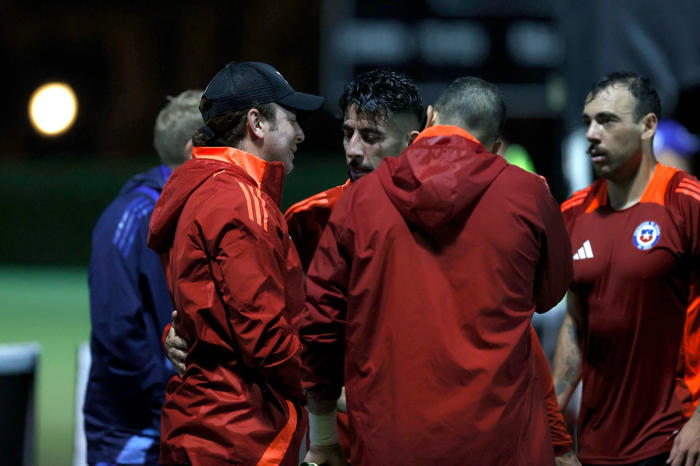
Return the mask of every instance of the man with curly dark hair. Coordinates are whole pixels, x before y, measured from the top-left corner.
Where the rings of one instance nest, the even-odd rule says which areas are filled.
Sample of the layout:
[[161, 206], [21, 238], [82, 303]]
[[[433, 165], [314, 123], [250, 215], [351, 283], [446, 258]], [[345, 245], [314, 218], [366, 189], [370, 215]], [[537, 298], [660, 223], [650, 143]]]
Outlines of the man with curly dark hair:
[[[416, 85], [407, 75], [388, 70], [374, 70], [359, 75], [351, 82], [346, 85], [339, 104], [343, 119], [343, 142], [350, 179], [345, 184], [329, 189], [297, 203], [290, 207], [285, 214], [290, 231], [305, 271], [307, 270], [332, 210], [343, 192], [355, 181], [377, 168], [384, 158], [399, 155], [412, 140], [414, 135], [422, 129], [424, 117], [423, 104]], [[542, 379], [548, 410], [548, 418], [555, 453], [558, 461], [572, 455], [573, 442], [568, 434], [558, 409], [546, 358], [542, 352], [533, 329], [533, 345], [538, 352], [536, 358]], [[345, 410], [344, 392], [338, 403], [338, 427], [339, 440], [346, 457], [350, 458], [350, 439], [349, 424]], [[453, 106], [463, 104], [459, 99], [447, 99]]]
[[423, 116], [423, 104], [416, 84], [404, 74], [388, 70], [373, 70], [359, 75], [351, 82], [347, 84], [339, 101], [342, 119], [343, 143], [349, 177], [346, 183], [329, 189], [294, 204], [284, 214], [305, 272], [308, 267], [331, 211], [340, 196], [352, 183], [376, 168], [385, 157], [398, 155], [410, 143], [412, 131], [420, 130]]

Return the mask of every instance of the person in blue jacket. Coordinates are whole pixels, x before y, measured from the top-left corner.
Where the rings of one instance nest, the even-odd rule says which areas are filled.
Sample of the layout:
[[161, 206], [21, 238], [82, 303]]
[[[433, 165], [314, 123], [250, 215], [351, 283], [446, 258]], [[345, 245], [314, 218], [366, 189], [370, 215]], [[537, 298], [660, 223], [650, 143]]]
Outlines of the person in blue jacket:
[[165, 385], [174, 372], [162, 349], [161, 332], [170, 319], [173, 306], [158, 255], [146, 245], [151, 214], [162, 189], [172, 170], [191, 157], [191, 137], [203, 124], [199, 108], [202, 90], [188, 90], [169, 100], [157, 117], [154, 128], [154, 145], [162, 164], [132, 177], [101, 215], [93, 231], [89, 273], [90, 314], [92, 326], [90, 344], [92, 360], [84, 403], [85, 432], [87, 443], [87, 460], [90, 465], [137, 464], [158, 464], [161, 408], [164, 401]]

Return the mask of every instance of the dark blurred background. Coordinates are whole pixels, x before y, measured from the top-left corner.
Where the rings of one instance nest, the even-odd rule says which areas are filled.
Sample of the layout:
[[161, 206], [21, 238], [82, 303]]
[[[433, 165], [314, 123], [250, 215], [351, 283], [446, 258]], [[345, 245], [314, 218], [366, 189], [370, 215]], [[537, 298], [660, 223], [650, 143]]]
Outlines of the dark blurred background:
[[[673, 116], [697, 134], [700, 130], [696, 113], [700, 75], [699, 1], [677, 0], [661, 4], [647, 0], [529, 1], [407, 0], [399, 4], [388, 0], [298, 0], [245, 2], [201, 0], [197, 2], [80, 2], [1, 2], [0, 8], [1, 87], [7, 90], [0, 133], [0, 208], [4, 214], [0, 236], [0, 264], [87, 264], [91, 229], [99, 214], [129, 175], [157, 162], [152, 145], [152, 124], [167, 95], [175, 95], [187, 88], [201, 88], [229, 60], [254, 60], [273, 63], [298, 90], [320, 93], [328, 98], [326, 107], [303, 123], [307, 138], [298, 155], [297, 168], [287, 181], [283, 206], [345, 180], [336, 103], [343, 86], [355, 73], [377, 67], [388, 67], [407, 72], [417, 81], [428, 104], [457, 76], [477, 75], [502, 86], [511, 116], [504, 132], [507, 139], [524, 147], [560, 202], [591, 177], [586, 162], [571, 165], [562, 143], [578, 126], [582, 100], [593, 81], [608, 71], [627, 68], [650, 76], [662, 95], [665, 116]], [[78, 97], [77, 121], [65, 134], [53, 137], [40, 136], [29, 123], [27, 107], [31, 92], [48, 81], [67, 82]]]
[[[26, 437], [37, 441], [25, 451], [36, 451], [39, 464], [63, 465], [80, 464], [80, 431], [80, 384], [76, 350], [89, 336], [87, 271], [92, 225], [129, 176], [159, 162], [151, 143], [154, 120], [167, 98], [189, 88], [202, 88], [227, 61], [255, 60], [274, 64], [296, 89], [327, 96], [326, 108], [302, 122], [307, 138], [297, 154], [294, 171], [286, 180], [282, 207], [344, 181], [346, 176], [336, 101], [344, 85], [358, 72], [381, 66], [407, 72], [417, 81], [427, 105], [456, 77], [475, 74], [501, 86], [510, 112], [504, 135], [547, 181], [559, 202], [593, 180], [580, 121], [583, 100], [593, 81], [612, 70], [630, 70], [649, 76], [661, 94], [665, 117], [672, 117], [696, 134], [700, 132], [700, 120], [695, 116], [700, 100], [700, 3], [696, 0], [489, 0], [290, 0], [166, 2], [0, 1], [0, 85], [5, 93], [0, 129], [0, 342], [37, 341], [41, 346], [37, 386], [36, 432]], [[78, 113], [74, 125], [61, 136], [40, 136], [29, 123], [29, 98], [38, 87], [51, 81], [69, 83], [78, 98]], [[676, 161], [697, 174], [698, 141], [687, 135], [691, 143], [676, 146]]]

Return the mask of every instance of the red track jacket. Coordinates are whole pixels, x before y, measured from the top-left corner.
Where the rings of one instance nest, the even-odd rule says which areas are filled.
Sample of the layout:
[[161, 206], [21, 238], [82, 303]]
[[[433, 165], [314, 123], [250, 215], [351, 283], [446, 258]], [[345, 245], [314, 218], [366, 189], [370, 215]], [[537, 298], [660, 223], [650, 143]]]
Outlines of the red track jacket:
[[487, 152], [471, 135], [454, 126], [429, 127], [399, 158], [390, 158], [344, 193], [332, 214], [307, 276], [307, 308], [302, 325], [306, 387], [315, 397], [334, 400], [345, 382], [351, 426], [357, 437], [352, 450], [353, 465], [417, 464], [544, 465], [554, 463], [541, 383], [537, 379], [530, 330], [531, 313], [547, 311], [562, 298], [572, 277], [570, 244], [559, 210], [543, 179], [507, 164], [501, 157]]
[[268, 163], [238, 149], [202, 147], [193, 149], [193, 159], [174, 170], [152, 215], [149, 245], [163, 256], [168, 284], [178, 311], [177, 330], [190, 344], [184, 377], [173, 377], [167, 385], [161, 430], [161, 463], [226, 464], [298, 464], [298, 447], [307, 424], [303, 413], [298, 331], [299, 320], [304, 301], [303, 274], [283, 217], [278, 207], [284, 171], [281, 162]]

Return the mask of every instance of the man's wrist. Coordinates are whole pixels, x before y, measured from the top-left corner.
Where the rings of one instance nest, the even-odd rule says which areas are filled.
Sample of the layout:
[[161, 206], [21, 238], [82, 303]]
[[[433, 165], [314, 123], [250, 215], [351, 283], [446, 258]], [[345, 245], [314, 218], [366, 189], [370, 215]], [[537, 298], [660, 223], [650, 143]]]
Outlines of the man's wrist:
[[309, 438], [311, 446], [328, 446], [340, 443], [339, 442], [337, 430], [337, 412], [335, 409], [327, 413], [321, 414], [315, 414], [309, 411]]

